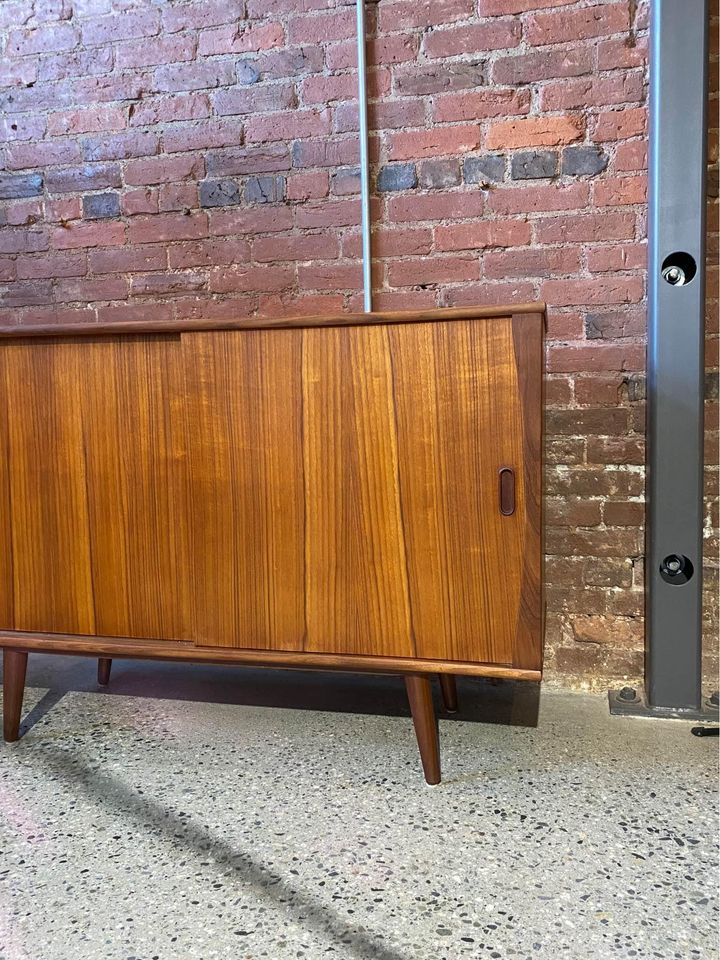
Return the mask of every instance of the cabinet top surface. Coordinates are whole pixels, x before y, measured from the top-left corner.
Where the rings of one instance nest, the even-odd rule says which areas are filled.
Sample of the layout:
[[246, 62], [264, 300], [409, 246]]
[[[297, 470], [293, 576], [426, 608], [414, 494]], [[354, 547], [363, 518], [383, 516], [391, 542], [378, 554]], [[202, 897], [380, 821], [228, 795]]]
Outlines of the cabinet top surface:
[[191, 319], [130, 321], [107, 323], [74, 323], [21, 326], [9, 324], [0, 324], [0, 338], [31, 338], [75, 336], [97, 336], [157, 334], [172, 334], [218, 330], [280, 329], [316, 327], [357, 326], [363, 325], [438, 322], [461, 320], [503, 318], [526, 315], [545, 318], [546, 304], [539, 301], [531, 303], [408, 311], [381, 311], [369, 313], [347, 313], [326, 315], [273, 318], [269, 317], [244, 317], [233, 320]]

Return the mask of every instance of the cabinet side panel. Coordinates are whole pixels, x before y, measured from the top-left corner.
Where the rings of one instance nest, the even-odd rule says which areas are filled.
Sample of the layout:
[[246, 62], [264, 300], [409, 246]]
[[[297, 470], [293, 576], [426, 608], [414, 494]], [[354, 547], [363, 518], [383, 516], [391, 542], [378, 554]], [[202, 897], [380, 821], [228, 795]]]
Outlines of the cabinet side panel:
[[7, 354], [0, 344], [0, 565], [0, 623], [4, 629], [14, 629], [13, 544], [12, 533], [10, 471], [9, 404], [8, 386], [5, 369]]
[[3, 346], [7, 404], [15, 621], [15, 629], [84, 634], [95, 634], [95, 620], [86, 473], [81, 412], [80, 382], [82, 347], [48, 342]]
[[517, 621], [513, 664], [519, 668], [541, 670], [543, 657], [543, 604], [542, 585], [543, 541], [542, 509], [543, 449], [543, 340], [544, 318], [542, 314], [513, 317], [513, 337], [516, 372], [522, 413], [524, 480], [526, 495], [526, 519], [522, 559], [521, 593]]
[[301, 329], [183, 334], [182, 341], [186, 380], [192, 521], [193, 585], [193, 634], [199, 645], [288, 650], [302, 650], [305, 635], [304, 582], [304, 518], [301, 386]]
[[[521, 560], [525, 519], [521, 423], [513, 357], [510, 319], [490, 322], [481, 320], [390, 328], [395, 374], [395, 396], [398, 413], [400, 474], [417, 656], [505, 664], [511, 663], [520, 587]], [[516, 478], [514, 514], [506, 517], [500, 513], [498, 471], [503, 467], [513, 469]]]
[[97, 632], [103, 635], [187, 640], [190, 635], [190, 604], [187, 463], [183, 410], [183, 382], [179, 339], [142, 337], [82, 343], [75, 348], [81, 352], [80, 382]]
[[415, 654], [411, 628], [406, 563], [398, 474], [397, 441], [390, 354], [387, 328], [380, 326], [304, 330], [303, 364], [305, 471], [308, 650], [350, 654], [411, 656]]

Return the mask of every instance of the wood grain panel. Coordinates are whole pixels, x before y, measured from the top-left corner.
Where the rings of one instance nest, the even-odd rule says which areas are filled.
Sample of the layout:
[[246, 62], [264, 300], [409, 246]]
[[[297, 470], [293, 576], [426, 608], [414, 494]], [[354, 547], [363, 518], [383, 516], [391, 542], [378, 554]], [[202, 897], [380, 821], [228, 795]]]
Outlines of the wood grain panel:
[[189, 530], [186, 441], [184, 427], [183, 370], [179, 338], [126, 338], [77, 344], [71, 348], [79, 357], [79, 380], [97, 633], [107, 635], [176, 639], [190, 637]]
[[[524, 525], [524, 493], [522, 481], [522, 434], [512, 349], [512, 333], [509, 319], [491, 324], [468, 322], [389, 328], [395, 371], [395, 398], [397, 406], [400, 470], [417, 656], [511, 663], [520, 586], [519, 563]], [[501, 467], [513, 467], [520, 480], [516, 492], [516, 512], [511, 516], [502, 516], [499, 507], [498, 472]]]
[[84, 448], [81, 415], [81, 351], [66, 344], [39, 342], [30, 345], [9, 345], [3, 349], [5, 395], [3, 399], [7, 406], [13, 570], [14, 621], [17, 630], [38, 630], [90, 634], [95, 633], [95, 618]]
[[302, 440], [301, 331], [251, 331], [240, 333], [193, 334], [182, 337], [186, 373], [188, 426], [191, 455], [194, 600], [193, 629], [197, 644], [290, 650], [302, 648], [305, 634], [304, 529]]
[[405, 549], [397, 475], [398, 468], [391, 360], [386, 328], [374, 327], [304, 331], [303, 361], [305, 465], [307, 649], [325, 652], [413, 656]]
[[7, 355], [6, 351], [0, 349], [0, 625], [5, 628], [14, 629], [14, 572], [11, 506], [10, 467], [9, 407], [6, 385], [5, 363]]

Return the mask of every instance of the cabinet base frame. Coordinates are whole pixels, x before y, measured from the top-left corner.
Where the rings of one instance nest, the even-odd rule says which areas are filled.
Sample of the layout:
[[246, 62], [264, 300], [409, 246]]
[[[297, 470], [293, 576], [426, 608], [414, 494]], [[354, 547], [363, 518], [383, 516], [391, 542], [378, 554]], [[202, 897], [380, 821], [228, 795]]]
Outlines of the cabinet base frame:
[[492, 665], [410, 659], [225, 648], [198, 647], [188, 642], [89, 637], [54, 634], [2, 632], [0, 638], [4, 664], [3, 729], [5, 742], [17, 741], [19, 734], [28, 652], [36, 652], [99, 657], [99, 683], [108, 683], [112, 658], [169, 660], [285, 668], [333, 670], [404, 675], [416, 735], [426, 781], [430, 784], [440, 783], [440, 760], [437, 721], [431, 687], [431, 675], [440, 674], [446, 704], [450, 709], [457, 704], [447, 701], [454, 688], [451, 679], [454, 674], [512, 679], [541, 680], [540, 671]]

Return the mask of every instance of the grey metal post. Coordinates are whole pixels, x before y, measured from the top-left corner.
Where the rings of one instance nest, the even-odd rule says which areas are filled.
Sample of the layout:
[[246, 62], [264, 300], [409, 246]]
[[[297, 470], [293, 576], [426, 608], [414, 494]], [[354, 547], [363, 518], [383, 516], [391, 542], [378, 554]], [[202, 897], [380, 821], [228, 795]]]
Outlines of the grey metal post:
[[367, 107], [366, 53], [365, 0], [356, 0], [357, 59], [358, 63], [358, 92], [361, 190], [361, 227], [362, 239], [364, 312], [372, 312], [371, 245], [369, 162], [369, 143]]
[[646, 686], [649, 707], [699, 710], [701, 701], [703, 453], [704, 320], [707, 51], [708, 14], [706, 0], [655, 0], [651, 8], [648, 305], [648, 484], [646, 599]]
[[703, 702], [701, 689], [702, 615], [703, 432], [706, 130], [708, 0], [653, 0], [651, 8], [650, 80], [648, 306], [647, 382], [648, 386], [646, 558], [646, 701], [631, 687], [609, 692], [610, 710], [618, 714], [712, 719], [717, 717], [717, 696]]

